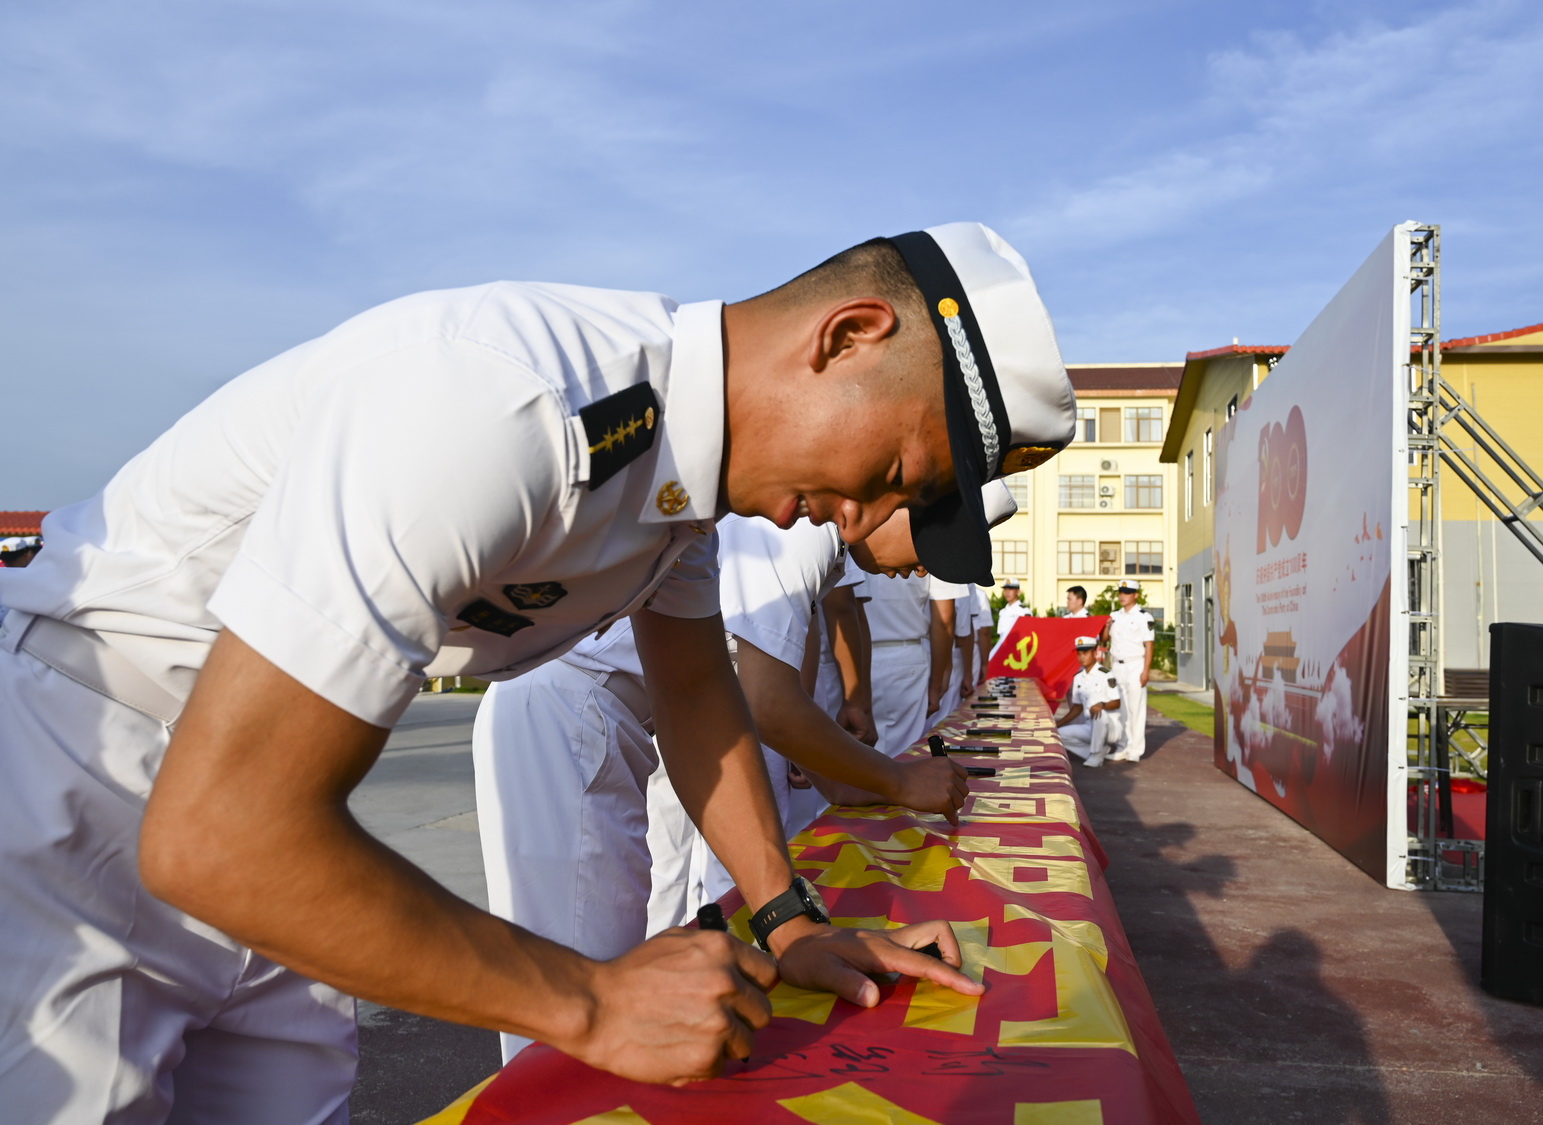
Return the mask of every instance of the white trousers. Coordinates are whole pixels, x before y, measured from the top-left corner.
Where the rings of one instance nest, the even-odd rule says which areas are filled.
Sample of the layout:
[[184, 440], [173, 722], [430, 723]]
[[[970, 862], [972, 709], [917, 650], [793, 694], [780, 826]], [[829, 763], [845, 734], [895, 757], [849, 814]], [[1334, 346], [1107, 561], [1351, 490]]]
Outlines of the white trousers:
[[1098, 764], [1118, 745], [1122, 732], [1118, 712], [1101, 711], [1098, 715], [1089, 718], [1085, 713], [1078, 720], [1059, 728], [1058, 734], [1069, 753]]
[[1121, 696], [1121, 709], [1123, 713], [1124, 733], [1119, 752], [1125, 759], [1138, 760], [1144, 755], [1147, 702], [1147, 690], [1140, 682], [1142, 659], [1113, 662], [1111, 669]]
[[926, 641], [906, 644], [877, 644], [873, 647], [872, 662], [873, 713], [879, 736], [877, 749], [893, 758], [915, 743], [926, 731], [928, 682], [930, 671], [930, 649]]
[[[659, 763], [653, 743], [641, 720], [613, 692], [582, 671], [560, 660], [547, 663], [518, 678], [493, 685], [480, 706], [472, 733], [479, 824], [491, 912], [539, 935], [597, 959], [611, 959], [640, 943], [647, 935], [652, 874], [648, 839], [650, 778]], [[505, 1062], [531, 1041], [523, 1036], [501, 1035]]]
[[339, 1125], [346, 1121], [357, 1056], [353, 999], [273, 963], [147, 894], [137, 875], [138, 838], [144, 805], [170, 736], [163, 724], [78, 684], [15, 647], [0, 623], [0, 916], [0, 1117], [10, 1125], [153, 1125]]

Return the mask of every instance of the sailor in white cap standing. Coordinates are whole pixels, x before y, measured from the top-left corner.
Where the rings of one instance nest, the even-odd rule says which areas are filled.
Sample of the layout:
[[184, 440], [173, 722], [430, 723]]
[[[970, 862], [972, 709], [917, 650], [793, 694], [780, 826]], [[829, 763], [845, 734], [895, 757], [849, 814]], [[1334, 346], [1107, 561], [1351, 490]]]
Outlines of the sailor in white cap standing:
[[1021, 602], [1021, 589], [1017, 579], [1008, 579], [1003, 585], [1004, 604], [997, 617], [996, 624], [997, 639], [990, 651], [989, 657], [993, 657], [1021, 617], [1030, 616], [1030, 609]]
[[[538, 1037], [598, 1067], [651, 1082], [702, 1078], [749, 1051], [774, 976], [872, 1005], [879, 993], [866, 973], [906, 972], [976, 995], [947, 924], [923, 923], [883, 934], [831, 926], [789, 864], [756, 733], [723, 646], [708, 532], [726, 512], [834, 524], [854, 543], [909, 505], [921, 561], [958, 581], [990, 581], [990, 544], [979, 490], [986, 481], [1043, 462], [1071, 440], [1076, 404], [1049, 322], [1022, 257], [986, 227], [962, 222], [857, 246], [774, 291], [734, 305], [559, 285], [503, 283], [411, 297], [382, 306], [229, 382], [126, 466], [99, 496], [46, 518], [48, 547], [28, 569], [0, 572], [0, 955], [0, 1105], [26, 1121], [188, 1122], [342, 1122], [355, 1067], [352, 994], [435, 1016]], [[608, 963], [587, 959], [460, 901], [356, 825], [346, 804], [426, 675], [515, 676], [631, 614], [664, 755], [699, 764], [676, 789], [756, 910], [765, 957], [720, 934], [671, 931]], [[915, 951], [937, 940], [946, 964]]]
[[1078, 636], [1074, 642], [1081, 668], [1072, 681], [1067, 696], [1068, 710], [1056, 723], [1062, 741], [1069, 753], [1082, 759], [1087, 767], [1099, 767], [1117, 743], [1121, 733], [1119, 689], [1112, 675], [1096, 663], [1098, 636]]
[[1108, 648], [1112, 672], [1120, 691], [1124, 716], [1124, 734], [1119, 751], [1110, 755], [1110, 761], [1140, 761], [1145, 749], [1146, 694], [1155, 642], [1155, 619], [1138, 605], [1140, 594], [1140, 581], [1127, 578], [1120, 581], [1116, 592], [1121, 607], [1111, 613], [1102, 635]]

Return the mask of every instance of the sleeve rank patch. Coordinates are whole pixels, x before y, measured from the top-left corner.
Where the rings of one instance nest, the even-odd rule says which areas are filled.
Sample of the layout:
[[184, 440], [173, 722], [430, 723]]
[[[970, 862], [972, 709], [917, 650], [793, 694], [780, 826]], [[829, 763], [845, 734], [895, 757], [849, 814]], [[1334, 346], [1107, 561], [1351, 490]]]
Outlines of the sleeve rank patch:
[[589, 445], [590, 465], [588, 489], [593, 492], [652, 447], [660, 412], [658, 400], [652, 386], [645, 382], [634, 385], [583, 407], [579, 411]]
[[505, 611], [485, 599], [478, 599], [466, 607], [457, 615], [458, 619], [466, 622], [476, 628], [506, 636], [511, 636], [521, 630], [535, 624], [531, 619]]

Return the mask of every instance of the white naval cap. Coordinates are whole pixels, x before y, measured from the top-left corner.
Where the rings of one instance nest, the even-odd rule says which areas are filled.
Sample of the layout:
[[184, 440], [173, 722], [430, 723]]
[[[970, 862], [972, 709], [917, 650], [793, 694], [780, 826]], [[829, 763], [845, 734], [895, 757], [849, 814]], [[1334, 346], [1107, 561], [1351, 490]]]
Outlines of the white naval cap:
[[9, 537], [0, 540], [0, 553], [11, 553], [21, 551], [26, 549], [31, 545], [24, 537]]
[[1121, 579], [1117, 589], [1118, 592], [1139, 592], [1141, 588], [1139, 581], [1134, 579]]
[[1082, 651], [1096, 649], [1100, 640], [1095, 636], [1077, 636], [1074, 641], [1074, 646], [1077, 650]]
[[1047, 314], [1025, 260], [1012, 246], [983, 224], [967, 222], [947, 224], [889, 238], [906, 262], [926, 302], [942, 345], [946, 416], [958, 491], [912, 514], [913, 537], [922, 566], [945, 581], [993, 585], [987, 513], [975, 504], [983, 483], [1032, 468], [1053, 456], [1073, 439], [1077, 402]]

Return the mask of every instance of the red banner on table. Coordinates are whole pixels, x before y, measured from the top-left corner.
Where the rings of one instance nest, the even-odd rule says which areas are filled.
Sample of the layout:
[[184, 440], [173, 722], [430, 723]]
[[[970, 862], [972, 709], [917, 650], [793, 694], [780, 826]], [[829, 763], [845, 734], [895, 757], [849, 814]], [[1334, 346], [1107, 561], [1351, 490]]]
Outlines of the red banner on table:
[[1108, 620], [1107, 616], [1089, 616], [1080, 618], [1058, 617], [1019, 617], [1007, 636], [997, 647], [987, 667], [987, 678], [1016, 677], [1038, 680], [1052, 710], [1064, 699], [1080, 666], [1074, 645], [1076, 638], [1086, 635], [1099, 636]]
[[[1015, 717], [997, 722], [1013, 732], [993, 742], [999, 753], [967, 759], [997, 769], [995, 777], [974, 779], [956, 832], [942, 818], [889, 807], [833, 809], [790, 842], [794, 867], [821, 889], [835, 924], [882, 928], [935, 918], [950, 920], [961, 944], [965, 971], [988, 987], [983, 997], [969, 997], [912, 978], [881, 985], [881, 1003], [872, 1010], [779, 983], [771, 992], [774, 1020], [757, 1035], [749, 1062], [730, 1062], [721, 1078], [678, 1089], [635, 1083], [601, 1072], [540, 1044], [526, 1048], [498, 1075], [422, 1125], [718, 1125], [724, 1122], [833, 1125], [1199, 1125], [1192, 1100], [1128, 945], [1103, 873], [1106, 860], [1087, 822], [1049, 711], [1035, 688], [1025, 684], [1017, 697], [992, 702]], [[722, 899], [732, 930], [748, 941], [747, 911], [736, 893]], [[965, 707], [937, 729], [946, 741], [957, 745], [974, 719]]]

